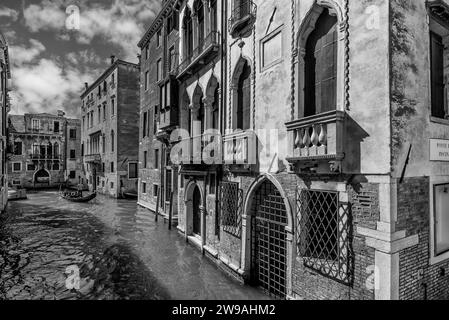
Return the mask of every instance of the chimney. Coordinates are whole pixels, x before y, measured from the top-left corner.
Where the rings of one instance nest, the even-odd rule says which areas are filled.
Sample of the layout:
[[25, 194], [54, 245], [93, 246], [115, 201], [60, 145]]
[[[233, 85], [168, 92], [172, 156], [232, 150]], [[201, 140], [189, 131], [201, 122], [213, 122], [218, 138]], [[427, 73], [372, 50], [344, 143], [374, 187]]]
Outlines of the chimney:
[[111, 65], [114, 64], [115, 60], [115, 55], [111, 55]]
[[85, 87], [85, 90], [89, 89], [88, 88], [88, 83], [86, 82], [84, 83]]
[[137, 55], [138, 61], [139, 66], [141, 63], [141, 54], [139, 54]]
[[61, 110], [58, 110], [57, 112], [57, 116], [60, 117], [64, 117], [65, 116], [65, 112]]

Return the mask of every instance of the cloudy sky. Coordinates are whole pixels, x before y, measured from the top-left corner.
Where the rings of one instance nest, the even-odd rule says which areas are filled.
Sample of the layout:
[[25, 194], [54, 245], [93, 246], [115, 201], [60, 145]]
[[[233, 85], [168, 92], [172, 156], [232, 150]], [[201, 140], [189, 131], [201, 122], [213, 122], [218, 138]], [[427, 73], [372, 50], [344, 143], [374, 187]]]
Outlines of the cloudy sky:
[[[5, 36], [9, 45], [12, 79], [12, 114], [21, 114], [27, 112], [54, 112], [61, 109], [66, 111], [67, 115], [74, 117], [78, 115], [80, 96], [85, 82], [91, 83], [108, 67], [111, 55], [132, 62], [137, 62], [138, 42], [156, 15], [160, 7], [161, 0], [0, 0], [0, 30]], [[76, 26], [77, 22], [76, 17], [70, 9], [75, 5], [79, 8], [79, 30]]]

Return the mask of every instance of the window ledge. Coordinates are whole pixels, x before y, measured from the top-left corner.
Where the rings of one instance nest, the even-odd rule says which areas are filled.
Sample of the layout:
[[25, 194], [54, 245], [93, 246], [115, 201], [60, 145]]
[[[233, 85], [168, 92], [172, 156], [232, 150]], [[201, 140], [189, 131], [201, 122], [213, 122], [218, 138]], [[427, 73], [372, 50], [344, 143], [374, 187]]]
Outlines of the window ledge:
[[447, 125], [449, 125], [449, 119], [445, 119], [432, 116], [430, 116], [430, 121], [436, 123]]
[[448, 252], [441, 254], [437, 256], [433, 255], [431, 255], [430, 261], [430, 265], [433, 265], [441, 263], [446, 261], [449, 260], [449, 252]]

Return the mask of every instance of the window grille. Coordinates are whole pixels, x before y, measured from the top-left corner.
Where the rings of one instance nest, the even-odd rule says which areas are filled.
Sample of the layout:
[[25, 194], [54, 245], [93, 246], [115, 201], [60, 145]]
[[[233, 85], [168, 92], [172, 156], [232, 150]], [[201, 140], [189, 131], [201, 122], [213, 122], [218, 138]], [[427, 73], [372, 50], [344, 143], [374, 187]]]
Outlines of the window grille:
[[220, 214], [221, 222], [224, 231], [238, 238], [242, 237], [241, 236], [242, 213], [243, 205], [243, 190], [239, 189], [239, 184], [232, 182], [220, 182], [220, 203], [221, 207]]
[[353, 253], [351, 245], [352, 243], [352, 223], [348, 204], [339, 202], [339, 193], [335, 192], [304, 190], [297, 190], [297, 220], [299, 232], [299, 238], [297, 239], [298, 251], [302, 256], [305, 266], [314, 270], [325, 276], [346, 284], [350, 284], [352, 280]]

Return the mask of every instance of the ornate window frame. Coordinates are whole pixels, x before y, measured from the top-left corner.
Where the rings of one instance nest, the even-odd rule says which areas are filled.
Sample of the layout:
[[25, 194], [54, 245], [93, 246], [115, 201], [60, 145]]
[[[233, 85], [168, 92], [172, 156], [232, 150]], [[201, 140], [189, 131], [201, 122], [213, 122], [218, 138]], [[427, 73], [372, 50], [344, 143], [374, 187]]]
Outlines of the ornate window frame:
[[295, 93], [294, 113], [291, 114], [295, 116], [292, 120], [304, 117], [304, 97], [305, 75], [305, 62], [306, 44], [309, 37], [315, 28], [316, 23], [324, 9], [328, 9], [331, 14], [336, 16], [338, 21], [338, 40], [337, 63], [337, 87], [336, 91], [337, 95], [336, 110], [343, 111], [347, 110], [349, 105], [349, 36], [348, 29], [347, 0], [344, 1], [345, 10], [341, 4], [334, 0], [316, 0], [308, 12], [303, 19], [298, 31], [296, 41], [296, 48], [294, 56], [294, 60], [295, 78], [298, 82], [294, 89]]

